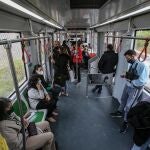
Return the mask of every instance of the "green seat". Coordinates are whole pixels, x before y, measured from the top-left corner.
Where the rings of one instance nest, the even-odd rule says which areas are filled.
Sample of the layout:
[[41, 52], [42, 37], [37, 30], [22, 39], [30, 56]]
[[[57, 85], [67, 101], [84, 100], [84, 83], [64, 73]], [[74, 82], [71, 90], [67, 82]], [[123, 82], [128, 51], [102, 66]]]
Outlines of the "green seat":
[[[34, 110], [30, 109], [28, 102], [26, 98], [27, 98], [26, 95], [27, 97], [26, 93], [27, 95], [27, 89], [25, 89], [21, 94], [21, 100], [22, 98], [21, 102], [23, 111], [23, 115], [25, 115], [29, 113], [32, 113], [32, 115], [27, 118], [29, 121], [30, 122], [35, 122], [35, 123], [39, 122], [44, 121], [46, 117], [47, 111], [46, 109], [36, 110]], [[14, 113], [18, 116], [20, 116], [20, 114], [18, 102], [17, 100], [14, 100], [12, 103], [14, 109]]]

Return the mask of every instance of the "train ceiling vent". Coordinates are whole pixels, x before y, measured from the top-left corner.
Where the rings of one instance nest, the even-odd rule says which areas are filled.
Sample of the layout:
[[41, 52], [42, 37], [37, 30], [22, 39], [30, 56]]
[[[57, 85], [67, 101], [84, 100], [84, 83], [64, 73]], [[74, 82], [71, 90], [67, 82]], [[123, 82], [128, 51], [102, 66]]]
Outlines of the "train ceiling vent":
[[98, 9], [105, 4], [108, 0], [70, 0], [70, 8], [73, 9], [91, 9], [89, 8], [94, 9]]

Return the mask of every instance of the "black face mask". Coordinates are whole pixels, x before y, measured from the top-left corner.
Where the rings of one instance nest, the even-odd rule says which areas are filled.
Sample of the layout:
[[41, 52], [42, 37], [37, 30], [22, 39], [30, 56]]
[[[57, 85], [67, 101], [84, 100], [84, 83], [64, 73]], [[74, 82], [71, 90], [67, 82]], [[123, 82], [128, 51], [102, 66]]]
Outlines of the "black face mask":
[[9, 116], [14, 110], [12, 106], [11, 108], [8, 112], [7, 110], [7, 113]]
[[131, 59], [130, 59], [126, 61], [129, 63], [132, 64], [136, 61], [135, 60]]

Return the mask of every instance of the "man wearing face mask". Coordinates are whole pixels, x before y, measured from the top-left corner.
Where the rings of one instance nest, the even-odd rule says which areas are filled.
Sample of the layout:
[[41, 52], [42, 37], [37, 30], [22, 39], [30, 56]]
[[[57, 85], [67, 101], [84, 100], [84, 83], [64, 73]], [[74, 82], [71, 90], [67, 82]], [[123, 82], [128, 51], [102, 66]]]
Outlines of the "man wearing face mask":
[[127, 121], [127, 115], [131, 107], [135, 106], [138, 102], [143, 91], [144, 87], [149, 78], [149, 70], [147, 66], [142, 62], [138, 61], [136, 54], [137, 53], [133, 50], [127, 50], [124, 54], [125, 57], [128, 63], [130, 64], [129, 69], [126, 73], [125, 75], [121, 75], [121, 78], [125, 78], [127, 82], [124, 88], [121, 100], [121, 103], [117, 111], [111, 114], [112, 117], [124, 117], [124, 120], [120, 130], [120, 134], [121, 133], [125, 132], [128, 126]]

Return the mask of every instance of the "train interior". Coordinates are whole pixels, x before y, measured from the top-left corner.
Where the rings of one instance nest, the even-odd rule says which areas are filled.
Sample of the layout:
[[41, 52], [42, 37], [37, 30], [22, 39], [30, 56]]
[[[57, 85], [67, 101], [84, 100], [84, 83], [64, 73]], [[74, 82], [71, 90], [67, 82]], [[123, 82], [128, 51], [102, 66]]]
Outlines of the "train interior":
[[[81, 72], [81, 83], [76, 85], [69, 81], [67, 84], [69, 96], [60, 96], [58, 103], [59, 116], [56, 123], [51, 124], [51, 127], [58, 145], [58, 150], [130, 150], [133, 144], [132, 138], [133, 130], [130, 126], [125, 134], [119, 134], [119, 128], [123, 119], [113, 118], [110, 117], [110, 113], [116, 109], [119, 105], [120, 101], [126, 81], [120, 78], [120, 75], [128, 69], [128, 64], [124, 57], [124, 52], [129, 49], [135, 49], [139, 55], [141, 51], [145, 46], [145, 43], [150, 36], [150, 0], [63, 0], [5, 0], [0, 0], [0, 96], [11, 98], [15, 106], [18, 98], [22, 99], [27, 110], [31, 110], [27, 103], [27, 98], [25, 93], [30, 76], [32, 73], [34, 65], [41, 64], [43, 67], [45, 79], [51, 84], [53, 80], [53, 66], [49, 56], [53, 49], [53, 45], [54, 41], [58, 41], [62, 44], [64, 40], [77, 42], [79, 40], [83, 41], [83, 45], [87, 45], [89, 54], [100, 57], [107, 49], [107, 44], [113, 44], [115, 52], [118, 53], [119, 59], [115, 76], [112, 84], [110, 88], [104, 85], [100, 96], [92, 92], [93, 85], [87, 85], [87, 76], [89, 72], [89, 68], [82, 67]], [[144, 88], [142, 99], [146, 98], [150, 96], [150, 78]], [[148, 44], [146, 58], [144, 61], [150, 68], [150, 46]], [[43, 120], [36, 117], [36, 121]], [[136, 39], [136, 37], [144, 38], [142, 39]], [[144, 55], [140, 58], [143, 59]]]

